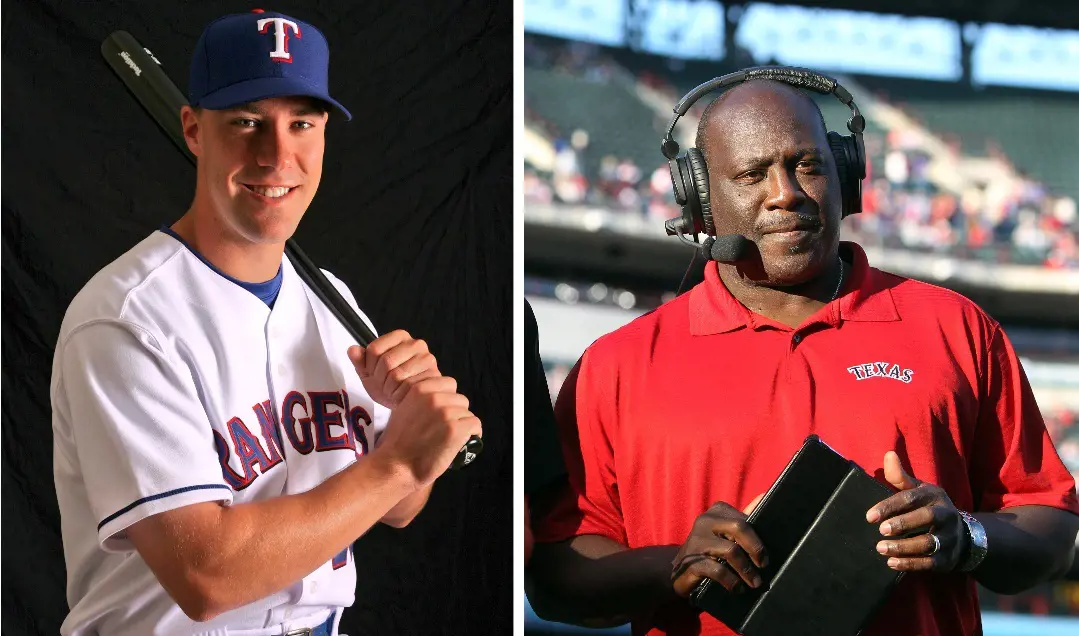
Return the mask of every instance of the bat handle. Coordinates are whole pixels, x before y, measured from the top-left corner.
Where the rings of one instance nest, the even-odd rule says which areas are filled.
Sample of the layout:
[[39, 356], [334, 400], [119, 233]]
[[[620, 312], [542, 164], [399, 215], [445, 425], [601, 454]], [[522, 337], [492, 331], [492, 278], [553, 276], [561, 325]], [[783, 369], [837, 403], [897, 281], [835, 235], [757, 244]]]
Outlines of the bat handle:
[[466, 466], [473, 462], [483, 450], [484, 445], [482, 439], [478, 436], [473, 435], [458, 453], [451, 465], [451, 469], [457, 470]]

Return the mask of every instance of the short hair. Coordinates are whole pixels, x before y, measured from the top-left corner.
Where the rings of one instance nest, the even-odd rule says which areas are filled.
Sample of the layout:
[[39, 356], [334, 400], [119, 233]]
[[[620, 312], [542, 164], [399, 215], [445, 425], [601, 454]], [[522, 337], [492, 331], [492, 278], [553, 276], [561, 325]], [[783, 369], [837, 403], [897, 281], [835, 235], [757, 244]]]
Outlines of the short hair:
[[[695, 147], [704, 155], [710, 136], [707, 125], [716, 106], [736, 87], [720, 94], [707, 105], [699, 121], [695, 141]], [[812, 105], [819, 119], [823, 131], [827, 134], [828, 128], [819, 105], [808, 92], [799, 87], [775, 80], [761, 79], [753, 79], [738, 85], [740, 86], [750, 82], [757, 82], [766, 81], [776, 83], [796, 91], [808, 100]]]

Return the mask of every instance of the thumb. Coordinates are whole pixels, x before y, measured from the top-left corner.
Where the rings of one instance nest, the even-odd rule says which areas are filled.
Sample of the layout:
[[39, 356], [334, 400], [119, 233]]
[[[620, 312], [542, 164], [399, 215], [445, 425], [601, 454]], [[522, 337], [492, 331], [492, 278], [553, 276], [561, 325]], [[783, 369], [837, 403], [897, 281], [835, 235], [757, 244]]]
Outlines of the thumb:
[[919, 482], [909, 475], [904, 469], [898, 455], [893, 451], [889, 451], [885, 454], [884, 461], [884, 474], [887, 481], [899, 490], [906, 490], [914, 488], [918, 486]]
[[747, 516], [751, 514], [756, 507], [760, 502], [764, 495], [764, 492], [758, 495], [743, 509], [743, 513]]
[[364, 348], [358, 345], [353, 345], [348, 348], [347, 355], [357, 369], [362, 366], [363, 362]]

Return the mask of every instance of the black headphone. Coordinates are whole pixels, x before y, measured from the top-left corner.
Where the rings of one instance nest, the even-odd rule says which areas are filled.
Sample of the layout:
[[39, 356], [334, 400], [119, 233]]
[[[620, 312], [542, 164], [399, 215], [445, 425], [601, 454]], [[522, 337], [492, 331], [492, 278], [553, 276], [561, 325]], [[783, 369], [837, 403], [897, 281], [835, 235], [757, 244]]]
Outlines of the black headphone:
[[[677, 235], [682, 241], [696, 246], [696, 235], [703, 232], [709, 237], [716, 237], [716, 232], [711, 209], [708, 171], [703, 154], [694, 146], [679, 155], [679, 145], [671, 137], [677, 121], [706, 93], [754, 79], [768, 79], [824, 94], [832, 94], [851, 109], [852, 115], [847, 124], [850, 137], [828, 130], [827, 135], [830, 148], [837, 166], [842, 195], [842, 218], [861, 211], [862, 181], [867, 173], [862, 133], [865, 127], [865, 120], [854, 103], [852, 95], [835, 80], [805, 69], [793, 67], [766, 66], [749, 68], [711, 80], [695, 88], [678, 102], [661, 147], [662, 152], [669, 161], [670, 172], [676, 201], [682, 208], [682, 216], [666, 221], [665, 226], [668, 235]], [[706, 256], [714, 241], [709, 240], [705, 250]], [[693, 244], [682, 234], [693, 234]]]

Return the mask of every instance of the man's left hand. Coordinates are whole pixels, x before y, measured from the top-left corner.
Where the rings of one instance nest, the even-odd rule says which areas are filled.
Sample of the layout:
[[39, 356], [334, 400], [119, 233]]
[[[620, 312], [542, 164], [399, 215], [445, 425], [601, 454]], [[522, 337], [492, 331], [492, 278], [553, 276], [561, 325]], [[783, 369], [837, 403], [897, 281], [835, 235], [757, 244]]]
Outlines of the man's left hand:
[[877, 504], [866, 513], [867, 522], [880, 524], [880, 532], [886, 538], [877, 544], [878, 553], [889, 556], [888, 566], [897, 571], [930, 571], [949, 572], [955, 570], [961, 563], [968, 550], [966, 527], [952, 501], [941, 487], [915, 479], [906, 473], [897, 454], [890, 450], [884, 457], [884, 476], [899, 492]]
[[349, 348], [347, 353], [365, 389], [374, 401], [390, 409], [396, 408], [407, 393], [411, 386], [425, 379], [440, 376], [435, 357], [423, 340], [414, 339], [407, 331], [397, 330], [376, 338], [366, 348], [355, 345]]

